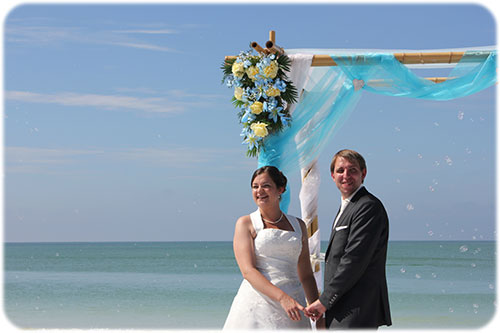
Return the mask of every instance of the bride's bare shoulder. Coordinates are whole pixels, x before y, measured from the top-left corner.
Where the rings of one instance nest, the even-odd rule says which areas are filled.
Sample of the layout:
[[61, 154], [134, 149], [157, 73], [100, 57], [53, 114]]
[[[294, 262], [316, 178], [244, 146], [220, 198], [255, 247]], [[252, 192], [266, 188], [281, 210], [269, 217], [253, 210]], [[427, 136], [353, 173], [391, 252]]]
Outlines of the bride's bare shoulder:
[[237, 219], [235, 227], [236, 233], [241, 235], [243, 231], [244, 234], [249, 233], [254, 239], [256, 235], [256, 232], [254, 228], [249, 214], [244, 216], [242, 216]]
[[239, 227], [247, 227], [252, 225], [252, 224], [251, 220], [250, 215], [246, 215], [239, 217], [236, 222], [236, 226]]

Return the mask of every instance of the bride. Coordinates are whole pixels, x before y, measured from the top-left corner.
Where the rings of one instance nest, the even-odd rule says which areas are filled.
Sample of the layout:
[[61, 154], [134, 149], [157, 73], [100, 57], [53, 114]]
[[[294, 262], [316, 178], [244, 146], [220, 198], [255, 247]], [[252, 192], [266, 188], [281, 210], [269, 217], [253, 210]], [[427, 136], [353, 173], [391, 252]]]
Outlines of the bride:
[[[244, 279], [233, 302], [223, 329], [278, 329], [311, 328], [310, 320], [304, 314], [306, 302], [312, 303], [319, 297], [317, 287], [310, 264], [307, 234], [304, 222], [297, 218], [283, 213], [279, 205], [281, 194], [285, 191], [287, 179], [276, 167], [266, 166], [255, 171], [251, 179], [252, 195], [258, 209], [253, 213], [239, 218], [236, 223], [233, 245], [236, 260]], [[324, 327], [324, 319], [316, 323], [316, 327]]]

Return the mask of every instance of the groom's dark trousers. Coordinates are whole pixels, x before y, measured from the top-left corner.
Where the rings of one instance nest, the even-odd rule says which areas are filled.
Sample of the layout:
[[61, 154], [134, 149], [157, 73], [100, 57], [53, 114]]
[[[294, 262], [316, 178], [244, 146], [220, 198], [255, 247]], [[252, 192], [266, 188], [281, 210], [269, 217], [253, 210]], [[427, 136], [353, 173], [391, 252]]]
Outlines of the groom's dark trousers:
[[392, 325], [390, 312], [385, 268], [388, 242], [388, 218], [382, 202], [362, 187], [354, 196], [346, 207], [340, 218], [332, 231], [325, 257], [324, 290], [320, 297], [320, 302], [327, 308], [326, 315], [326, 326], [333, 329], [356, 328], [377, 328], [382, 325]]

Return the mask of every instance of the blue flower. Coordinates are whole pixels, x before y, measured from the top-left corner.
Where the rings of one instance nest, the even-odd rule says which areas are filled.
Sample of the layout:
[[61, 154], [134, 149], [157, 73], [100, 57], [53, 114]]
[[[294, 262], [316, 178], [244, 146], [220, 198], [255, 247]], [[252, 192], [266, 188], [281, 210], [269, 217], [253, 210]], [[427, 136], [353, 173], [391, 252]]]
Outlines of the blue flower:
[[275, 97], [271, 97], [267, 100], [271, 109], [274, 108], [276, 108], [278, 104], [278, 102]]
[[234, 79], [232, 83], [234, 86], [239, 87], [243, 87], [243, 83], [239, 78], [235, 77], [234, 78]]
[[271, 61], [272, 60], [268, 57], [263, 57], [256, 66], [260, 69], [262, 69], [270, 65]]
[[268, 117], [268, 118], [273, 120], [275, 124], [277, 121], [278, 115], [278, 111], [275, 109], [271, 110], [271, 111]]
[[280, 112], [284, 109], [281, 107], [276, 107], [272, 109], [271, 108], [268, 118], [273, 120], [276, 123], [278, 119], [279, 116], [281, 118], [286, 115]]
[[262, 97], [263, 91], [261, 87], [256, 87], [251, 89], [250, 88], [250, 93], [253, 98], [252, 99], [257, 101]]
[[273, 109], [269, 107], [269, 103], [266, 101], [264, 101], [263, 106], [263, 112], [269, 112]]
[[249, 127], [245, 126], [243, 126], [242, 131], [240, 135], [241, 136], [244, 138], [245, 138], [251, 134], [252, 133]]
[[285, 82], [282, 80], [278, 78], [277, 78], [274, 84], [274, 86], [275, 88], [281, 90], [279, 91], [284, 92], [286, 89], [286, 82]]
[[262, 87], [266, 85], [266, 80], [262, 78], [259, 78], [259, 79], [255, 81], [255, 86], [258, 87]]
[[243, 123], [247, 123], [252, 121], [255, 120], [256, 117], [255, 114], [252, 113], [250, 108], [248, 106], [245, 111], [245, 114], [242, 116], [241, 121]]
[[291, 117], [289, 117], [283, 114], [281, 114], [280, 119], [284, 127], [288, 127], [290, 122], [291, 122]]
[[244, 62], [244, 68], [247, 68], [251, 66], [252, 64], [250, 60], [246, 59]]
[[242, 144], [246, 144], [249, 146], [248, 149], [251, 150], [258, 147], [259, 142], [263, 139], [261, 138], [249, 133], [245, 138]]

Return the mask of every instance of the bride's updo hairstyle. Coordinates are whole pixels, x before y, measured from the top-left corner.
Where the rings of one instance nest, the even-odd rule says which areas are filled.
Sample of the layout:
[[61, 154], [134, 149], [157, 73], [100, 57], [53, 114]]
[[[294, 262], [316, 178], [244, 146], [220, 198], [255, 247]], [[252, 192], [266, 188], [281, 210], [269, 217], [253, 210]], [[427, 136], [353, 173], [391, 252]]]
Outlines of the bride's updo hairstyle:
[[287, 179], [281, 171], [277, 168], [273, 166], [263, 166], [255, 171], [252, 177], [251, 182], [251, 186], [252, 186], [254, 179], [259, 175], [265, 173], [267, 173], [272, 180], [278, 188], [282, 187], [286, 189]]

